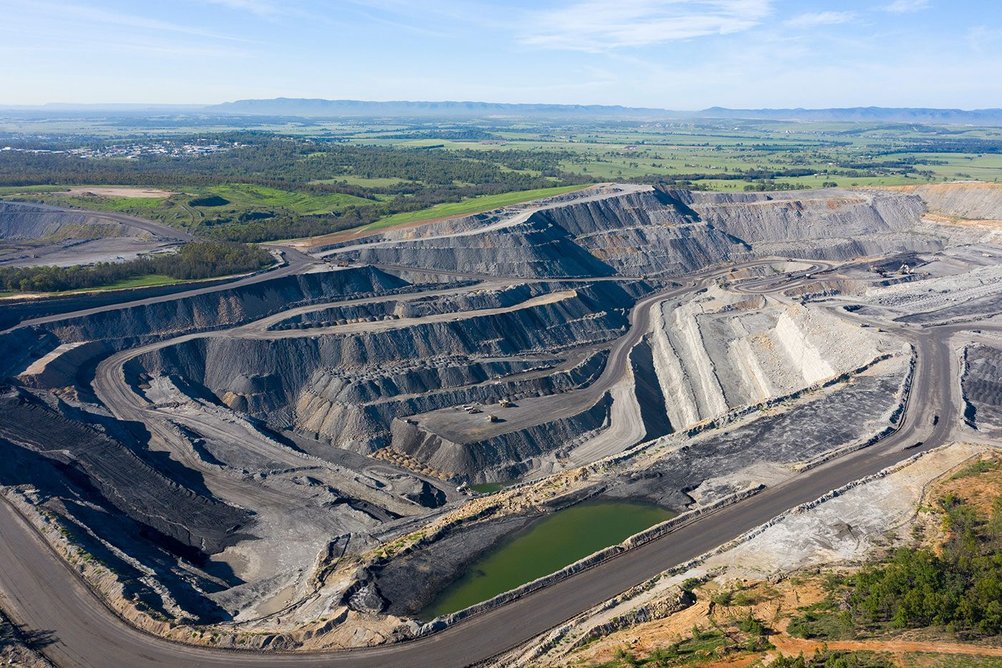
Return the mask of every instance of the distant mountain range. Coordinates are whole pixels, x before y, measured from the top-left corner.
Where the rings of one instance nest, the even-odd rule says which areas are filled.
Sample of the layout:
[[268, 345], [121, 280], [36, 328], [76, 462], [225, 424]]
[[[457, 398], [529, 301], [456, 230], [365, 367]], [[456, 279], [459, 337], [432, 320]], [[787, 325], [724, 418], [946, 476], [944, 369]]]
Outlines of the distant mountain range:
[[278, 98], [272, 99], [241, 100], [208, 107], [207, 110], [236, 115], [265, 115], [272, 116], [291, 115], [309, 117], [456, 117], [471, 118], [490, 116], [549, 117], [656, 117], [674, 113], [661, 109], [633, 108], [621, 106], [543, 104], [515, 104], [466, 101], [389, 101], [381, 102], [346, 100]]
[[696, 113], [698, 117], [743, 119], [848, 122], [889, 122], [900, 123], [1002, 125], [1002, 108], [972, 110], [924, 108], [899, 108], [865, 107], [819, 109], [731, 109], [719, 107], [714, 107]]
[[7, 107], [7, 111], [24, 112], [155, 114], [186, 114], [320, 118], [390, 118], [467, 119], [493, 117], [506, 118], [534, 118], [664, 120], [710, 119], [834, 122], [901, 123], [1002, 126], [1002, 109], [963, 110], [959, 109], [863, 107], [818, 109], [735, 109], [715, 107], [698, 111], [676, 111], [664, 109], [601, 105], [515, 104], [468, 101], [373, 101], [291, 98], [241, 100], [214, 105], [162, 105], [116, 104], [87, 105], [53, 104], [31, 107]]
[[519, 117], [542, 117], [668, 119], [706, 118], [790, 121], [824, 121], [1002, 125], [1002, 109], [965, 110], [955, 109], [863, 107], [822, 109], [733, 109], [715, 107], [699, 111], [675, 111], [663, 109], [597, 105], [511, 104], [464, 101], [400, 101], [378, 102], [351, 100], [278, 98], [274, 99], [243, 100], [207, 107], [203, 110], [235, 115], [297, 116], [317, 118], [330, 117], [409, 117], [470, 118], [490, 116]]

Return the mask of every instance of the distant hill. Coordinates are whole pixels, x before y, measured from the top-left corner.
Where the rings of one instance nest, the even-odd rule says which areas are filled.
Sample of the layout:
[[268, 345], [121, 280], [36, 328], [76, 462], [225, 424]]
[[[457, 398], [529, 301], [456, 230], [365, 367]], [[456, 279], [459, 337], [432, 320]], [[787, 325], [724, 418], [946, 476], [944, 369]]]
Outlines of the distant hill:
[[268, 99], [241, 100], [207, 107], [205, 111], [236, 115], [251, 115], [321, 117], [451, 117], [473, 118], [491, 116], [526, 117], [629, 118], [662, 117], [675, 114], [666, 110], [597, 105], [525, 104], [514, 104], [465, 101], [388, 101], [382, 102], [347, 100], [278, 98]]
[[1002, 125], [1002, 109], [963, 110], [959, 109], [858, 107], [848, 108], [813, 109], [731, 109], [719, 107], [714, 107], [695, 113], [698, 117], [715, 118], [809, 121], [818, 122], [854, 122], [944, 124]]
[[177, 114], [181, 116], [201, 115], [208, 119], [217, 116], [295, 117], [308, 118], [407, 118], [452, 119], [499, 118], [603, 120], [675, 120], [716, 119], [821, 122], [906, 123], [938, 125], [963, 125], [1002, 126], [1002, 109], [963, 110], [959, 109], [865, 107], [815, 109], [738, 109], [715, 107], [697, 111], [686, 111], [606, 105], [518, 104], [471, 101], [376, 101], [287, 98], [241, 100], [214, 105], [73, 104], [50, 104], [38, 106], [0, 107], [9, 113], [117, 114], [135, 116], [146, 114]]
[[356, 117], [421, 117], [434, 118], [531, 117], [616, 119], [685, 119], [708, 118], [791, 121], [1002, 125], [1002, 109], [964, 110], [956, 109], [864, 107], [820, 109], [734, 109], [715, 107], [699, 111], [676, 111], [664, 109], [598, 105], [514, 104], [467, 101], [373, 101], [283, 98], [242, 100], [205, 107], [202, 111], [232, 115], [293, 116], [317, 118]]

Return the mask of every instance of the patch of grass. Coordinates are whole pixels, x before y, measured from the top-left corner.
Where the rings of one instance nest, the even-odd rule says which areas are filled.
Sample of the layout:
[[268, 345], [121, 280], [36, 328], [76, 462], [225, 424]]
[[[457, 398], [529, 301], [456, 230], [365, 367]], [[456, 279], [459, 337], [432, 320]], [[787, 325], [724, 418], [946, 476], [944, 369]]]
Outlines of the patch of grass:
[[413, 183], [406, 179], [387, 177], [363, 177], [352, 175], [344, 175], [334, 178], [317, 180], [312, 183], [321, 185], [343, 183], [368, 188], [391, 188], [399, 185], [403, 183]]
[[91, 291], [104, 291], [168, 285], [186, 282], [184, 279], [179, 279], [164, 275], [156, 274], [139, 276], [127, 279], [92, 289]]
[[303, 215], [325, 214], [335, 211], [340, 211], [350, 206], [363, 206], [373, 203], [369, 200], [344, 193], [315, 194], [248, 184], [228, 184], [209, 188], [209, 192], [228, 201], [231, 208], [240, 210], [268, 208], [279, 208]]
[[131, 278], [100, 286], [71, 290], [44, 292], [20, 291], [0, 291], [0, 298], [23, 294], [38, 295], [46, 298], [63, 296], [73, 294], [131, 289], [138, 288], [162, 286], [197, 282], [192, 280], [178, 279], [165, 275], [151, 274]]
[[575, 185], [513, 192], [471, 198], [459, 202], [442, 204], [417, 211], [400, 213], [385, 217], [363, 228], [370, 230], [381, 229], [398, 225], [440, 218], [475, 214], [522, 203], [584, 189], [589, 186]]
[[967, 466], [960, 470], [951, 477], [951, 480], [955, 480], [974, 476], [999, 470], [1002, 464], [999, 460], [989, 459], [982, 459]]
[[115, 197], [76, 195], [72, 196], [63, 195], [59, 192], [50, 192], [40, 191], [40, 198], [48, 204], [104, 212], [148, 214], [162, 206], [164, 199], [156, 198], [130, 197]]
[[64, 192], [69, 190], [69, 186], [53, 185], [37, 185], [35, 186], [6, 186], [0, 187], [0, 196], [15, 195], [25, 193], [47, 193]]
[[901, 665], [907, 668], [1002, 668], [1002, 658], [996, 657], [987, 657], [968, 655], [959, 655], [928, 653], [912, 653], [901, 656]]
[[714, 604], [724, 606], [739, 606], [743, 607], [752, 606], [762, 601], [775, 597], [776, 592], [771, 590], [758, 592], [748, 589], [740, 587], [735, 587], [730, 589], [722, 590], [716, 593], [711, 599]]
[[704, 630], [697, 628], [693, 628], [691, 637], [677, 644], [676, 649], [680, 655], [689, 655], [704, 656], [708, 658], [714, 655], [717, 650], [726, 646], [729, 642], [728, 638], [720, 631], [715, 629]]
[[802, 609], [800, 613], [792, 618], [787, 630], [790, 635], [810, 639], [819, 639], [836, 640], [852, 638], [856, 636], [856, 628], [850, 611], [841, 609], [830, 597], [815, 604]]

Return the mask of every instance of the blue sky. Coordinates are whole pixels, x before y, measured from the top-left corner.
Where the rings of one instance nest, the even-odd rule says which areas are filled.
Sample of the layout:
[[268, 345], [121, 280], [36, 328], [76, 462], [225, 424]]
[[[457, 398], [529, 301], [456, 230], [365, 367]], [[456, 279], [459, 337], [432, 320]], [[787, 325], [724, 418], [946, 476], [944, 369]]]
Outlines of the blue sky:
[[617, 104], [691, 110], [716, 105], [735, 107], [924, 106], [972, 108], [1002, 107], [1002, 3], [995, 0], [885, 0], [836, 2], [779, 0], [551, 0], [499, 2], [480, 0], [140, 0], [0, 0], [0, 105], [66, 102], [213, 103], [242, 98], [287, 96], [384, 100], [398, 99]]

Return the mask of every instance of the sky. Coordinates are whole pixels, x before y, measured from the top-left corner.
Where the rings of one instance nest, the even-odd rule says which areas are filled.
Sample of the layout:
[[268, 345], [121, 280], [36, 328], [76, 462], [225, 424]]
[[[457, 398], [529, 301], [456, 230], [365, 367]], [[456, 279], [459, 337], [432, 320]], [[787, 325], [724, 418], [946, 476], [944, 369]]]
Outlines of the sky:
[[817, 0], [377, 0], [71, 0], [0, 0], [0, 106], [63, 103], [209, 104], [238, 99], [285, 97], [379, 100], [472, 100], [496, 102], [607, 104], [689, 110], [718, 106], [739, 108], [786, 107], [909, 106], [963, 108], [1002, 107], [1002, 3], [997, 0], [887, 0], [828, 2]]

